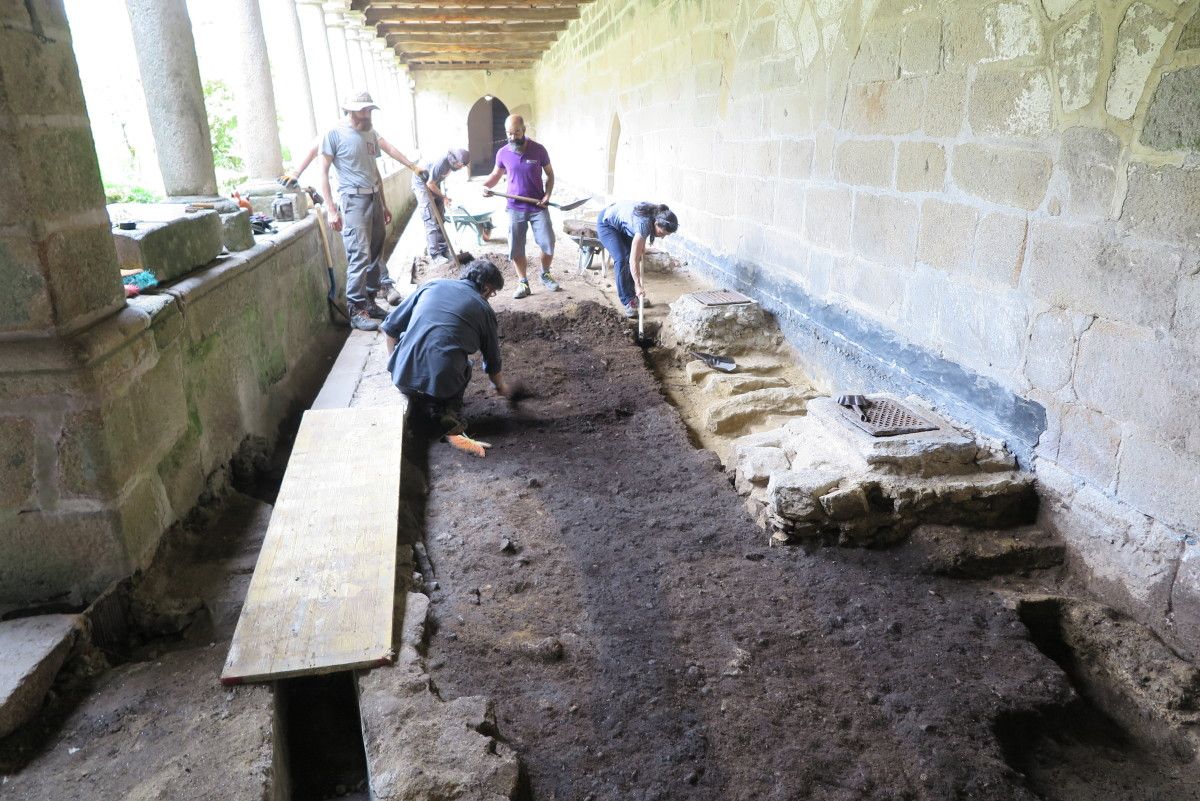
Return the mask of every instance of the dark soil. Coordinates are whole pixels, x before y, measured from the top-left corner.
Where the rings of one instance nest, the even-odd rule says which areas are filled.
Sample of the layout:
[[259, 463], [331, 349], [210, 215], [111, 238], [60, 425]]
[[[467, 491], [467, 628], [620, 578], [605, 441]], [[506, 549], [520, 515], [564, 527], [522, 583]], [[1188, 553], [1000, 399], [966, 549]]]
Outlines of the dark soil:
[[436, 574], [429, 662], [443, 697], [483, 694], [496, 701], [501, 734], [520, 752], [532, 796], [540, 801], [686, 799], [1034, 799], [1024, 777], [1010, 766], [995, 732], [997, 721], [1069, 703], [1074, 697], [1061, 670], [1032, 644], [1017, 614], [981, 585], [917, 575], [888, 552], [768, 549], [713, 455], [693, 448], [674, 408], [666, 403], [624, 325], [610, 309], [584, 302], [552, 317], [501, 312], [506, 376], [524, 381], [536, 395], [512, 415], [478, 376], [465, 407], [473, 435], [495, 444], [486, 460], [474, 460], [441, 445], [430, 449], [426, 543]]

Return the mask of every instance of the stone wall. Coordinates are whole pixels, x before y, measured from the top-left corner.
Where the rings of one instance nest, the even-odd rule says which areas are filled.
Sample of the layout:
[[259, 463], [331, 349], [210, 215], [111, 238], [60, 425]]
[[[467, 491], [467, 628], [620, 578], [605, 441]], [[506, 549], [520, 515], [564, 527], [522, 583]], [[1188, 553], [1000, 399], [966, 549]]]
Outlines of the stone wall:
[[[156, 293], [133, 299], [120, 311], [68, 339], [0, 339], [0, 591], [0, 605], [57, 600], [87, 601], [112, 582], [147, 564], [164, 530], [190, 512], [212, 472], [226, 464], [248, 434], [274, 442], [282, 421], [309, 406], [347, 332], [330, 321], [326, 259], [314, 216], [258, 241], [253, 249], [224, 257]], [[405, 170], [384, 179], [397, 227], [406, 223], [415, 205]], [[338, 234], [329, 239], [339, 287], [344, 284], [345, 254]]]
[[415, 100], [420, 151], [423, 158], [442, 154], [451, 147], [468, 147], [468, 115], [475, 102], [486, 95], [499, 98], [512, 113], [526, 115], [530, 136], [536, 138], [536, 119], [530, 117], [533, 92], [531, 76], [527, 73], [506, 71], [490, 73], [486, 71], [465, 70], [461, 71], [415, 71], [410, 74], [416, 83]]
[[681, 214], [681, 234], [666, 242], [697, 267], [757, 297], [778, 316], [817, 379], [831, 390], [918, 392], [945, 412], [1004, 439], [1039, 475], [1047, 516], [1059, 525], [1093, 586], [1183, 647], [1200, 648], [1200, 548], [1188, 536], [1200, 530], [1200, 421], [1188, 408], [1200, 384], [1200, 22], [1197, 0], [780, 0], [776, 2], [598, 0], [564, 33], [534, 73], [537, 118], [561, 174], [593, 191], [667, 202]]

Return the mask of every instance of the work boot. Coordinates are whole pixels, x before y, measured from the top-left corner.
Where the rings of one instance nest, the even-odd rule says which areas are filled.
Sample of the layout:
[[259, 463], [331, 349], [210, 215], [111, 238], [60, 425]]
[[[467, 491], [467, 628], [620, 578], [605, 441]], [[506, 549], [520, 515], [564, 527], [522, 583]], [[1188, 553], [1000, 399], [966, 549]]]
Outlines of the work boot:
[[388, 285], [386, 289], [386, 302], [394, 307], [402, 303], [403, 298], [394, 285]]
[[560, 290], [559, 284], [555, 281], [553, 279], [548, 271], [546, 271], [541, 273], [541, 281], [548, 291], [552, 292], [556, 292]]
[[362, 307], [349, 307], [350, 325], [352, 329], [368, 331], [377, 331], [379, 327], [379, 322], [371, 317], [367, 309]]
[[531, 290], [529, 284], [528, 279], [522, 279], [518, 281], [518, 285], [513, 297], [517, 299], [525, 298], [531, 294]]
[[378, 306], [374, 299], [369, 299], [366, 305], [366, 311], [370, 318], [377, 320], [381, 320], [386, 319], [388, 313], [385, 310]]

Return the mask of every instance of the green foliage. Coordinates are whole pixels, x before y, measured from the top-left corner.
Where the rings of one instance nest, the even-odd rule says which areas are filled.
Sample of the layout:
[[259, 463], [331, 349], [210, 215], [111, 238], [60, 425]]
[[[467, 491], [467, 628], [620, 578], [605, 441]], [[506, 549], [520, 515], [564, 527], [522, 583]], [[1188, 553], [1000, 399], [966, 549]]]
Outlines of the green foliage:
[[120, 184], [110, 184], [106, 182], [104, 188], [107, 203], [156, 203], [162, 200], [161, 196], [145, 187]]
[[214, 165], [222, 193], [227, 194], [246, 180], [245, 170], [243, 159], [236, 152], [236, 143], [235, 138], [238, 122], [231, 90], [223, 81], [211, 80], [202, 84], [212, 144]]

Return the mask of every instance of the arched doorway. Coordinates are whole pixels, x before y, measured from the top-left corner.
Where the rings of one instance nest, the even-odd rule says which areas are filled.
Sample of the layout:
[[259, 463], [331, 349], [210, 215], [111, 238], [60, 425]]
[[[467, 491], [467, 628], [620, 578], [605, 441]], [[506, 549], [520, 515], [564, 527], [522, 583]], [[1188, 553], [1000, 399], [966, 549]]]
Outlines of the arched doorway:
[[503, 122], [510, 113], [504, 103], [491, 95], [478, 99], [473, 105], [468, 114], [468, 144], [471, 155], [471, 161], [469, 172], [471, 176], [487, 175], [493, 169], [496, 151], [506, 143], [506, 135]]

